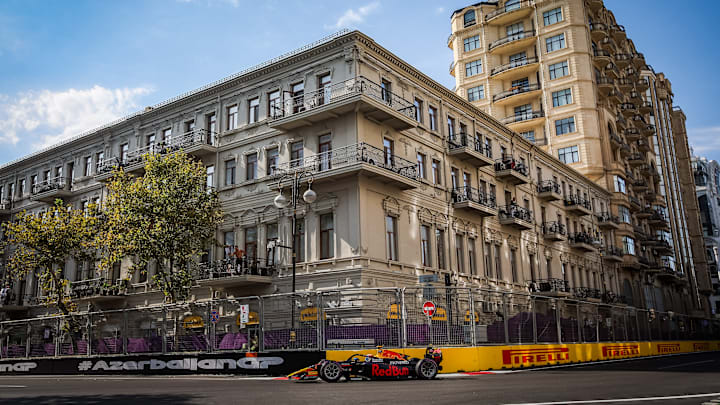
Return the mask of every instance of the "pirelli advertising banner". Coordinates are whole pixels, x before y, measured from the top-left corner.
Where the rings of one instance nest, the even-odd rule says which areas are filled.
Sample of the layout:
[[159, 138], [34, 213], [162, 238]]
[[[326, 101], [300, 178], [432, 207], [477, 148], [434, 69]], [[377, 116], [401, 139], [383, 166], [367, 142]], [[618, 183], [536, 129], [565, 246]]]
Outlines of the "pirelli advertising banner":
[[248, 353], [227, 352], [227, 353], [172, 355], [95, 356], [91, 357], [58, 358], [6, 359], [0, 361], [0, 375], [55, 374], [100, 374], [107, 375], [140, 374], [161, 374], [165, 375], [186, 374], [245, 374], [284, 375], [316, 363], [325, 356], [325, 352], [294, 352]]
[[[443, 354], [442, 373], [465, 372], [519, 368], [553, 365], [648, 356], [698, 352], [720, 350], [720, 342], [714, 341], [682, 341], [678, 342], [668, 341], [666, 342], [608, 342], [602, 343], [525, 345], [472, 347], [464, 348], [442, 348]], [[327, 351], [327, 358], [331, 360], [343, 360], [359, 350], [352, 351]], [[425, 348], [415, 349], [390, 349], [416, 357], [423, 357]]]

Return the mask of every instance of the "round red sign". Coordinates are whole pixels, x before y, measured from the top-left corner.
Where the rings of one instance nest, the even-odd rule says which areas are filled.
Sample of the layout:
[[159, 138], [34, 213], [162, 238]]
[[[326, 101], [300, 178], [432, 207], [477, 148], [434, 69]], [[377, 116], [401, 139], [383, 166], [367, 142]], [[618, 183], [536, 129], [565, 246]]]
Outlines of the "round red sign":
[[426, 301], [423, 305], [422, 309], [423, 309], [424, 314], [429, 317], [433, 315], [435, 313], [436, 309], [436, 308], [434, 303], [430, 301]]

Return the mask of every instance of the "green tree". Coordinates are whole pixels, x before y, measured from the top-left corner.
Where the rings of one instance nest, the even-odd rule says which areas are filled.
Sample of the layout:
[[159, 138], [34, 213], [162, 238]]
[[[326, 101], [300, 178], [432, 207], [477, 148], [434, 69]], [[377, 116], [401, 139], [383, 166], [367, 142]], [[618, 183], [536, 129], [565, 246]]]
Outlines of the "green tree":
[[221, 222], [222, 215], [216, 191], [206, 188], [206, 168], [202, 163], [194, 160], [183, 151], [170, 154], [145, 155], [145, 174], [139, 178], [120, 171], [115, 172], [107, 186], [108, 194], [103, 206], [103, 226], [98, 238], [98, 246], [101, 252], [100, 268], [107, 270], [115, 263], [126, 257], [132, 258], [133, 264], [128, 272], [145, 271], [147, 264], [154, 261], [157, 271], [152, 280], [171, 303], [187, 299], [193, 280], [191, 263], [214, 238], [216, 226]]
[[56, 200], [55, 204], [45, 211], [38, 214], [33, 214], [26, 211], [17, 214], [14, 221], [4, 223], [5, 243], [12, 251], [7, 265], [12, 278], [21, 279], [34, 272], [44, 296], [43, 302], [46, 306], [55, 307], [64, 315], [69, 315], [76, 309], [69, 294], [69, 282], [64, 272], [65, 263], [69, 256], [81, 261], [96, 259], [95, 238], [100, 222], [96, 215], [96, 207], [92, 204], [87, 211], [74, 209], [69, 205], [64, 205], [61, 200]]

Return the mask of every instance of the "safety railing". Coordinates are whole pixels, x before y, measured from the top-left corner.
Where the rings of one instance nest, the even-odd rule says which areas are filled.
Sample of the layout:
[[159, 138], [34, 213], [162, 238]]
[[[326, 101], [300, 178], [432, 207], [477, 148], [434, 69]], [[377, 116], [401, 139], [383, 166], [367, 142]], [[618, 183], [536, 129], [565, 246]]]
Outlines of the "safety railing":
[[537, 185], [537, 189], [538, 193], [549, 192], [553, 192], [559, 194], [562, 192], [560, 185], [557, 181], [553, 180], [545, 180], [541, 182]]
[[497, 206], [495, 197], [487, 194], [475, 188], [468, 186], [454, 188], [452, 194], [453, 202], [458, 203], [468, 201], [474, 202], [489, 208], [495, 209]]
[[58, 177], [51, 178], [38, 183], [33, 186], [31, 191], [32, 195], [35, 195], [51, 191], [60, 190], [68, 190], [70, 186], [69, 182], [67, 177], [61, 176], [56, 176]]
[[452, 150], [464, 148], [468, 148], [480, 153], [489, 158], [492, 158], [492, 150], [484, 146], [479, 138], [475, 138], [465, 133], [460, 133], [456, 134], [450, 135], [447, 138], [448, 146], [449, 150]]

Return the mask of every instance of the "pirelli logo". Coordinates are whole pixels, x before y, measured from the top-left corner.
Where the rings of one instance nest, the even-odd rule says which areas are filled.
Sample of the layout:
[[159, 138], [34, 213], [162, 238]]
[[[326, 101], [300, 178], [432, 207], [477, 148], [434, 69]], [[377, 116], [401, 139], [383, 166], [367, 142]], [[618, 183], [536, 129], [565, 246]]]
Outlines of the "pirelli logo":
[[607, 358], [622, 357], [622, 356], [639, 355], [640, 354], [639, 345], [602, 345], [602, 353], [603, 357]]
[[678, 343], [674, 343], [676, 344], [657, 344], [657, 349], [659, 354], [677, 353], [681, 351], [680, 344]]
[[532, 365], [536, 363], [543, 363], [561, 361], [569, 361], [570, 357], [569, 348], [541, 348], [539, 349], [509, 350], [502, 350], [503, 364], [508, 365], [514, 365], [518, 364], [525, 365]]
[[702, 342], [704, 343], [694, 343], [693, 346], [693, 351], [710, 351], [710, 343], [706, 342]]

